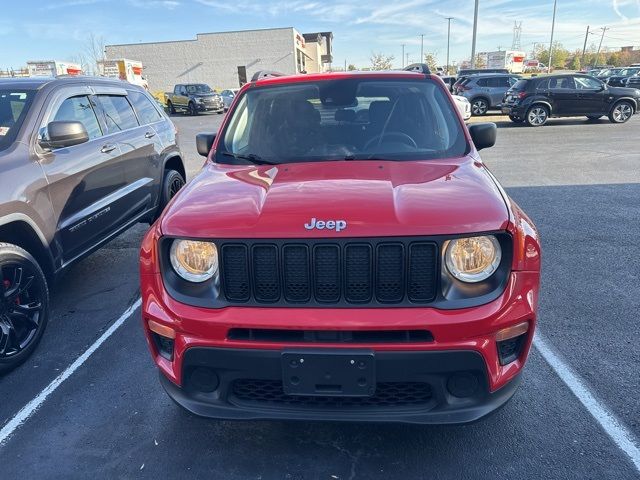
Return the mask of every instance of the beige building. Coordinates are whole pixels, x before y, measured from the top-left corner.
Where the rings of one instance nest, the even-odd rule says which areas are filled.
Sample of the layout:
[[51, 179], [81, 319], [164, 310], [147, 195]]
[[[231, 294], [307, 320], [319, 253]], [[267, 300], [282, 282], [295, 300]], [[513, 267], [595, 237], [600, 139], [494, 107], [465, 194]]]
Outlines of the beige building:
[[130, 58], [143, 62], [143, 76], [148, 80], [150, 91], [170, 91], [176, 83], [206, 83], [216, 89], [235, 88], [250, 80], [254, 73], [261, 70], [273, 70], [288, 74], [321, 72], [330, 66], [332, 59], [332, 32], [302, 34], [292, 27], [284, 28], [197, 34], [195, 39], [164, 42], [106, 45], [106, 59]]

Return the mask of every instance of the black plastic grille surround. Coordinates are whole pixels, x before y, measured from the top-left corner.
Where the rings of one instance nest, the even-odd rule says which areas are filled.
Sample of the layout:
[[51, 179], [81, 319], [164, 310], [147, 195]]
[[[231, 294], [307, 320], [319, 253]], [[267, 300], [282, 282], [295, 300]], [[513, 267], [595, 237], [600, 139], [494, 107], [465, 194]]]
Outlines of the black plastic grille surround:
[[318, 396], [293, 396], [284, 394], [282, 382], [277, 380], [265, 380], [241, 379], [233, 382], [231, 401], [235, 403], [254, 403], [276, 405], [285, 405], [293, 407], [311, 408], [316, 407], [330, 408], [361, 407], [394, 407], [422, 405], [430, 403], [433, 398], [432, 388], [428, 383], [412, 382], [378, 382], [374, 396], [362, 397]]
[[383, 305], [404, 303], [425, 304], [432, 302], [436, 297], [438, 277], [438, 247], [435, 242], [423, 241], [369, 241], [352, 239], [339, 242], [331, 240], [297, 241], [254, 241], [221, 243], [221, 283], [225, 297], [231, 303], [244, 303], [253, 302], [261, 304], [285, 305], [312, 304], [320, 306], [337, 305]]

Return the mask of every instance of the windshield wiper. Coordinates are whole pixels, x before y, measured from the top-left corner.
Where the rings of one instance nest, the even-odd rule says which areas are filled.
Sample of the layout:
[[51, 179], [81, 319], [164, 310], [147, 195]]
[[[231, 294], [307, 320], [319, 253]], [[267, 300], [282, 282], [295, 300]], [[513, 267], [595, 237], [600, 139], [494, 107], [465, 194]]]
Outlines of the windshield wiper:
[[236, 159], [245, 160], [249, 161], [255, 164], [262, 164], [275, 165], [279, 164], [279, 162], [263, 158], [255, 154], [239, 154], [226, 151], [222, 151], [222, 155], [232, 157]]

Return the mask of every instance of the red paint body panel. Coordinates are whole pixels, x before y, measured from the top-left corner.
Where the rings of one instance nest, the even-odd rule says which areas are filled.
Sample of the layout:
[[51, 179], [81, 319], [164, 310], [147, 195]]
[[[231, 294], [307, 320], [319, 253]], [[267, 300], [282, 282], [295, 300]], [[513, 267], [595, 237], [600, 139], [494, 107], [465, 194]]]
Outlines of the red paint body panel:
[[348, 219], [348, 228], [339, 234], [343, 237], [438, 235], [505, 230], [509, 217], [505, 202], [491, 177], [487, 174], [483, 165], [469, 158], [450, 160], [433, 160], [421, 162], [367, 161], [320, 162], [267, 166], [239, 166], [208, 164], [174, 200], [163, 216], [161, 228], [164, 235], [207, 238], [289, 238], [330, 237], [336, 233], [329, 230], [306, 230], [303, 225], [313, 216], [319, 219]]

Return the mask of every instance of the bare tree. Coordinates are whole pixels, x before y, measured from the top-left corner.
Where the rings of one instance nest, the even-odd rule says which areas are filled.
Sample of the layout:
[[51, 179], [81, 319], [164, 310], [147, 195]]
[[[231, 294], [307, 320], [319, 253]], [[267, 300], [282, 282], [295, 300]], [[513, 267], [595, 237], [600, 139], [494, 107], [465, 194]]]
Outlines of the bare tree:
[[80, 52], [70, 57], [70, 61], [79, 65], [80, 65], [83, 74], [87, 74], [90, 70], [90, 66], [87, 61], [87, 58], [84, 53]]
[[87, 38], [85, 46], [85, 52], [88, 65], [89, 63], [88, 70], [92, 71], [86, 73], [94, 73], [98, 72], [98, 62], [105, 60], [105, 42], [104, 37], [95, 35], [92, 32]]
[[392, 62], [395, 57], [392, 55], [385, 55], [381, 53], [372, 53], [372, 56], [370, 57], [371, 65], [371, 70], [392, 70]]

